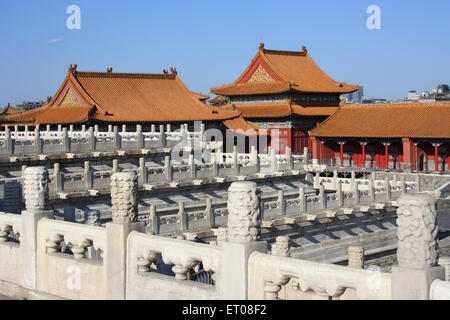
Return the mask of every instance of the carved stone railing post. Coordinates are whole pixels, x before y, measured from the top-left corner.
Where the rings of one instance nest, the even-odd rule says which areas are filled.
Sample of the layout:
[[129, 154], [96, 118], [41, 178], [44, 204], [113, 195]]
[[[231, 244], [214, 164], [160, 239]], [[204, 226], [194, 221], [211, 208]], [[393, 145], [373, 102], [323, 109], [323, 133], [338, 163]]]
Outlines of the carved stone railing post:
[[353, 183], [352, 186], [352, 191], [355, 205], [358, 205], [360, 202], [360, 192], [358, 186], [358, 184], [357, 183]]
[[337, 188], [336, 192], [338, 203], [338, 207], [340, 207], [344, 205], [344, 199], [342, 191], [342, 181], [338, 180], [337, 184]]
[[273, 252], [271, 253], [274, 255], [286, 257], [290, 256], [289, 241], [289, 236], [278, 236], [274, 245], [272, 248]]
[[325, 191], [325, 189], [323, 185], [322, 184], [319, 188], [319, 203], [320, 209], [326, 209], [327, 207], [327, 197]]
[[119, 130], [117, 126], [114, 126], [113, 131], [114, 141], [116, 150], [120, 150], [121, 148], [121, 137], [119, 133]]
[[11, 137], [11, 132], [8, 126], [5, 130], [5, 142], [6, 154], [10, 155], [14, 153], [14, 145], [13, 140]]
[[222, 245], [223, 258], [222, 261], [221, 272], [217, 276], [222, 278], [219, 282], [223, 284], [222, 290], [224, 299], [248, 299], [248, 274], [242, 270], [248, 270], [248, 262], [250, 254], [256, 251], [263, 252], [267, 252], [267, 243], [264, 241], [259, 241], [261, 229], [260, 201], [259, 192], [257, 192], [257, 185], [253, 182], [244, 181], [232, 183], [228, 191], [228, 215], [227, 240]]
[[293, 160], [291, 148], [288, 145], [286, 148], [285, 155], [287, 159], [288, 167], [289, 170], [292, 170], [293, 168]]
[[286, 203], [284, 195], [284, 191], [283, 190], [279, 190], [281, 191], [278, 191], [278, 200], [280, 212], [280, 215], [285, 216], [286, 214]]
[[112, 172], [115, 173], [120, 171], [119, 166], [119, 160], [117, 159], [113, 159], [112, 162]]
[[348, 250], [348, 265], [350, 268], [363, 269], [364, 269], [364, 249], [361, 247], [349, 247]]
[[307, 207], [305, 191], [305, 187], [301, 186], [300, 188], [299, 186], [299, 197], [298, 199], [299, 203], [300, 213], [304, 213], [307, 211]]
[[93, 188], [93, 173], [90, 165], [90, 161], [85, 161], [84, 164], [84, 172], [85, 186], [87, 190]]
[[156, 213], [156, 206], [153, 204], [150, 205], [150, 210], [151, 228], [151, 232], [154, 234], [159, 234], [159, 230], [160, 224], [159, 216]]
[[138, 218], [137, 204], [138, 188], [137, 177], [134, 172], [117, 172], [111, 176], [111, 184], [112, 222], [106, 224], [106, 236], [107, 240], [105, 256], [107, 279], [107, 299], [112, 299], [121, 300], [125, 299], [126, 267], [126, 244], [128, 236], [132, 231], [144, 232], [144, 224], [141, 222], [137, 222]]
[[44, 167], [27, 167], [24, 174], [23, 184], [25, 199], [25, 205], [26, 209], [22, 212], [22, 221], [21, 244], [23, 272], [23, 286], [29, 289], [36, 289], [37, 283], [37, 227], [38, 221], [42, 218], [48, 218], [53, 219], [53, 210], [48, 210], [48, 199], [49, 195], [48, 184], [48, 170]]
[[61, 167], [61, 164], [59, 163], [54, 163], [54, 171], [53, 173], [54, 177], [55, 191], [58, 192], [62, 192], [63, 190], [63, 178], [60, 167]]
[[35, 139], [34, 144], [35, 148], [35, 152], [38, 154], [42, 153], [42, 140], [40, 136], [40, 129], [38, 124], [35, 129]]
[[178, 205], [179, 209], [178, 212], [178, 216], [179, 230], [188, 230], [189, 226], [188, 225], [189, 223], [187, 214], [185, 212], [185, 206], [184, 202], [179, 202]]
[[436, 200], [431, 195], [425, 194], [407, 194], [400, 197], [398, 200], [399, 207], [397, 211], [398, 218], [397, 223], [398, 227], [397, 231], [398, 245], [397, 253], [398, 267], [392, 268], [392, 299], [419, 300], [428, 300], [431, 283], [436, 279], [444, 280], [445, 276], [445, 267], [437, 265], [438, 261], [438, 240], [437, 236], [438, 230], [436, 219], [437, 214], [436, 209]]
[[369, 179], [368, 182], [369, 196], [369, 200], [372, 202], [376, 201], [375, 200], [375, 196], [374, 181], [371, 179]]
[[165, 156], [164, 165], [164, 170], [166, 174], [166, 178], [167, 182], [169, 182], [173, 180], [173, 168], [170, 162], [170, 156]]
[[390, 186], [389, 177], [387, 174], [384, 181], [384, 187], [386, 195], [386, 201], [388, 201], [392, 199], [391, 187]]
[[146, 158], [142, 157], [140, 158], [139, 159], [139, 180], [141, 183], [142, 184], [146, 184], [148, 181], [148, 169], [145, 164], [145, 159]]
[[67, 128], [63, 128], [62, 131], [62, 149], [63, 153], [67, 153], [70, 152], [70, 140], [68, 134]]
[[405, 175], [401, 175], [401, 179], [400, 177], [401, 183], [401, 190], [403, 194], [407, 193], [406, 181], [405, 180]]
[[88, 135], [89, 147], [90, 151], [92, 152], [96, 150], [96, 138], [94, 133], [94, 129], [93, 127], [89, 127], [88, 131]]
[[192, 180], [196, 179], [197, 175], [197, 166], [195, 162], [194, 156], [195, 155], [191, 154], [189, 156], [189, 167], [190, 177]]
[[144, 137], [142, 131], [142, 125], [137, 125], [136, 128], [136, 133], [137, 147], [138, 149], [142, 149], [144, 146]]
[[206, 201], [206, 210], [205, 208], [206, 214], [206, 218], [209, 226], [211, 226], [215, 224], [215, 214], [212, 205], [212, 200], [211, 198], [207, 198]]
[[160, 139], [161, 147], [165, 147], [167, 144], [166, 138], [166, 134], [164, 130], [164, 125], [160, 125]]

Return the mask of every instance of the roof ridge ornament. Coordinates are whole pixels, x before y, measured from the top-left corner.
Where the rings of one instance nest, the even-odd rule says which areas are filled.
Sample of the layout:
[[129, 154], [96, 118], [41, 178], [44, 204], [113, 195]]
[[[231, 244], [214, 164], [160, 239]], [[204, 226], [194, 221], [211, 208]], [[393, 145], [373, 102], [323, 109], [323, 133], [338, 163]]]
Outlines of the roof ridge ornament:
[[163, 73], [164, 75], [168, 75], [169, 74], [168, 70], [164, 69], [163, 68]]
[[107, 73], [112, 73], [113, 69], [112, 67], [108, 68], [107, 69]]
[[308, 51], [306, 47], [307, 46], [302, 46], [302, 52], [305, 56], [308, 52]]
[[177, 76], [177, 72], [176, 68], [171, 67], [170, 70], [170, 74], [176, 76]]
[[68, 70], [69, 73], [74, 74], [77, 72], [77, 64], [71, 65], [73, 64], [71, 64]]
[[47, 103], [48, 103], [52, 100], [52, 96], [48, 96], [47, 99]]
[[259, 50], [264, 50], [265, 48], [265, 47], [264, 43], [260, 43], [259, 48]]

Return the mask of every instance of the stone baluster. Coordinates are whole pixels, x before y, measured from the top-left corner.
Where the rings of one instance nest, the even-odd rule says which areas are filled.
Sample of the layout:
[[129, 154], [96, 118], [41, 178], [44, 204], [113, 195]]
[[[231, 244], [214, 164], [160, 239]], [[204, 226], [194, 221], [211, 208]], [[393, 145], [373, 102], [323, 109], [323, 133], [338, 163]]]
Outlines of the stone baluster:
[[417, 192], [421, 192], [421, 185], [420, 174], [416, 173], [415, 175], [416, 191]]
[[87, 190], [90, 190], [92, 187], [93, 189], [93, 172], [90, 163], [90, 161], [85, 161], [84, 164], [84, 173], [85, 186]]
[[278, 294], [282, 288], [281, 285], [276, 284], [272, 282], [268, 282], [264, 285], [265, 299], [268, 300], [278, 300]]
[[348, 267], [353, 268], [360, 269], [364, 269], [364, 250], [362, 247], [358, 247], [350, 246], [348, 249]]
[[3, 243], [8, 241], [9, 240], [9, 236], [10, 232], [14, 229], [9, 225], [5, 225], [4, 227], [0, 229], [0, 243]]
[[280, 209], [280, 215], [285, 216], [286, 214], [286, 203], [284, 195], [284, 191], [283, 190], [279, 190], [278, 193], [278, 200], [277, 198], [278, 205]]
[[301, 186], [300, 188], [299, 186], [299, 196], [298, 201], [299, 203], [300, 213], [304, 213], [307, 211], [307, 207], [305, 191], [305, 187]]
[[151, 127], [151, 133], [155, 133], [156, 132], [156, 128], [155, 124], [152, 124]]
[[220, 227], [216, 229], [216, 241], [218, 246], [221, 246], [225, 241], [226, 243], [227, 237], [227, 228], [223, 227]]
[[166, 174], [166, 180], [169, 182], [173, 180], [173, 168], [171, 164], [170, 156], [165, 156], [164, 166], [164, 170]]
[[52, 237], [48, 239], [46, 239], [46, 250], [47, 254], [51, 254], [53, 253], [60, 252], [61, 250], [61, 244], [64, 240], [64, 237], [61, 235], [57, 234]]
[[187, 230], [189, 229], [188, 224], [188, 216], [185, 212], [185, 206], [184, 202], [180, 202], [178, 203], [179, 211], [178, 209], [178, 214], [179, 230]]
[[145, 164], [145, 159], [144, 157], [140, 157], [139, 160], [139, 180], [141, 183], [142, 184], [146, 184], [148, 181], [148, 169]]
[[250, 159], [252, 164], [255, 165], [258, 158], [258, 155], [256, 146], [252, 145], [251, 148]]
[[64, 188], [63, 183], [63, 176], [60, 168], [61, 164], [59, 163], [54, 163], [54, 173], [53, 171], [55, 187], [56, 192], [62, 192]]
[[85, 213], [85, 223], [86, 225], [97, 226], [101, 226], [100, 213], [100, 211], [96, 210], [87, 210]]
[[88, 247], [92, 245], [92, 243], [91, 241], [87, 239], [83, 239], [80, 243], [75, 244], [71, 249], [72, 253], [73, 253], [74, 259], [79, 260], [84, 259], [86, 258], [86, 254], [88, 250]]
[[207, 198], [206, 201], [206, 207], [205, 212], [207, 221], [209, 226], [211, 226], [215, 225], [215, 215], [214, 210], [212, 204], [212, 200], [211, 198]]
[[432, 196], [428, 194], [405, 194], [398, 199], [397, 222], [398, 227], [397, 232], [398, 244], [397, 254], [398, 266], [392, 268], [392, 299], [397, 300], [425, 300], [429, 299], [429, 295], [431, 283], [436, 279], [445, 280], [445, 268], [442, 266], [438, 266], [439, 253], [438, 246], [438, 233], [436, 203], [436, 199]]
[[156, 262], [157, 259], [161, 257], [161, 253], [155, 251], [149, 250], [144, 250], [144, 251], [143, 255], [138, 257], [137, 260], [138, 271], [139, 273], [143, 273], [150, 272], [151, 270], [151, 265]]

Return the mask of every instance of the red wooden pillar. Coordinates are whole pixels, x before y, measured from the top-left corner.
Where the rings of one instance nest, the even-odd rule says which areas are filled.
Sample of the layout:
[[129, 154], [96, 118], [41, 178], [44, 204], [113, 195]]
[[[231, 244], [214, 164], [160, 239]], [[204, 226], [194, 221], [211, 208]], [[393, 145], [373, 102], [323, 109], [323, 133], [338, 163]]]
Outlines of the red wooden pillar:
[[385, 146], [385, 169], [388, 170], [389, 168], [389, 145], [386, 141]]
[[319, 144], [320, 150], [319, 148], [320, 160], [320, 165], [324, 164], [323, 163], [323, 155], [324, 157], [323, 152], [324, 154], [323, 149], [323, 142], [321, 141], [319, 141], [320, 145]]
[[341, 140], [340, 145], [340, 158], [341, 168], [345, 167], [344, 166], [343, 148], [343, 144], [344, 144]]
[[434, 146], [435, 151], [434, 154], [435, 152], [434, 158], [435, 156], [435, 172], [439, 172], [439, 168], [438, 153], [438, 143], [435, 143]]
[[366, 168], [366, 142], [362, 142], [362, 167], [365, 168]]
[[319, 161], [320, 154], [319, 156], [320, 150], [320, 145], [319, 147], [320, 142], [317, 138], [313, 137], [311, 137], [312, 147], [312, 157], [313, 163], [317, 164], [317, 161]]
[[417, 169], [417, 157], [418, 159], [417, 151], [417, 147], [416, 143], [413, 143], [413, 157], [412, 155], [413, 163], [413, 171], [416, 171]]

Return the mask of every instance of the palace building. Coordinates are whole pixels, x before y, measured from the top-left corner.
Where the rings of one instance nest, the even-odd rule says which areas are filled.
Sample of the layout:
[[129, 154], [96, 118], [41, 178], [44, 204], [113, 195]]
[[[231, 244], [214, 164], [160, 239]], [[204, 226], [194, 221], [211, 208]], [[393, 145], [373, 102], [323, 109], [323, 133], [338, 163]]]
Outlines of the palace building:
[[235, 111], [207, 105], [199, 100], [205, 101], [208, 97], [190, 91], [179, 78], [175, 69], [171, 68], [170, 73], [164, 69], [163, 74], [112, 73], [112, 67], [105, 72], [79, 72], [76, 65], [71, 65], [67, 75], [55, 96], [49, 98], [44, 106], [18, 114], [5, 116], [0, 121], [4, 125], [26, 125], [30, 126], [43, 125], [97, 125], [101, 128], [110, 125], [128, 125], [132, 127], [138, 124], [148, 127], [153, 124], [174, 124], [174, 126], [186, 123], [192, 127], [194, 121], [202, 121], [207, 128], [229, 129], [233, 130], [240, 129], [244, 131], [256, 128], [247, 122]]
[[269, 134], [272, 138], [277, 137], [280, 154], [284, 151], [286, 146], [290, 147], [293, 153], [303, 153], [304, 147], [312, 148], [312, 143], [307, 132], [338, 110], [340, 103], [340, 95], [358, 90], [358, 86], [335, 81], [319, 68], [312, 59], [304, 46], [301, 52], [272, 50], [265, 49], [264, 44], [260, 44], [258, 51], [248, 67], [234, 83], [210, 89], [212, 93], [225, 97], [229, 103], [222, 107], [227, 110], [238, 110], [245, 119], [263, 129], [267, 129]]
[[450, 164], [449, 152], [450, 148], [450, 103], [444, 102], [437, 103], [409, 103], [362, 105], [345, 105], [316, 128], [310, 132], [313, 142], [312, 157], [317, 163], [330, 165], [345, 166], [366, 167], [420, 171], [448, 171]]

